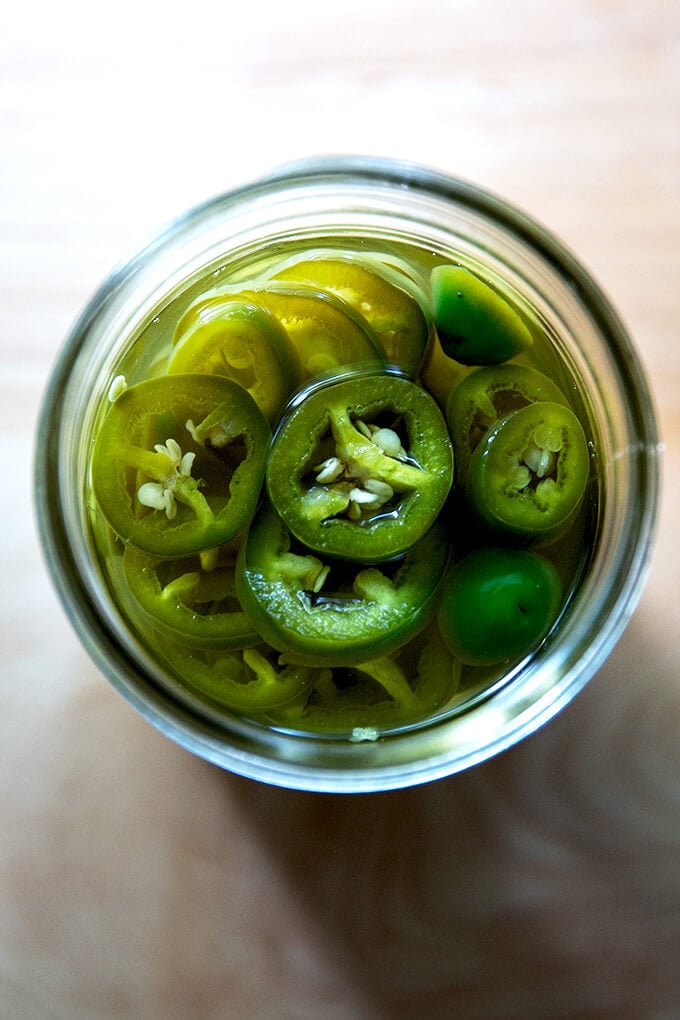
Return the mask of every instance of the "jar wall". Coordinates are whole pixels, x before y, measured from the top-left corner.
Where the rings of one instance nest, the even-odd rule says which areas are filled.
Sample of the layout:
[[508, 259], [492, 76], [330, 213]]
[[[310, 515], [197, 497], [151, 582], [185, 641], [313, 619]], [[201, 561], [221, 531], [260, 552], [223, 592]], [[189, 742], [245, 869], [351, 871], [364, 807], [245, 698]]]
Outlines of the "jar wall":
[[[631, 342], [606, 298], [574, 257], [540, 227], [500, 201], [466, 184], [415, 166], [359, 159], [304, 163], [211, 202], [172, 223], [133, 260], [115, 271], [94, 297], [74, 327], [57, 362], [43, 408], [36, 465], [37, 501], [42, 537], [56, 585], [83, 642], [103, 672], [136, 709], [172, 739], [218, 765], [277, 785], [343, 792], [401, 787], [447, 775], [486, 759], [544, 724], [587, 682], [614, 645], [635, 606], [643, 583], [655, 526], [658, 479], [658, 448], [651, 397]], [[319, 236], [364, 238], [367, 245], [404, 240], [428, 253], [482, 263], [510, 283], [538, 316], [579, 385], [577, 398], [590, 426], [599, 473], [597, 538], [583, 579], [562, 622], [543, 647], [493, 693], [462, 712], [406, 728], [367, 745], [278, 730], [212, 710], [172, 685], [128, 626], [112, 600], [90, 536], [88, 463], [102, 398], [136, 336], [179, 293], [210, 271], [246, 273], [262, 249]]]

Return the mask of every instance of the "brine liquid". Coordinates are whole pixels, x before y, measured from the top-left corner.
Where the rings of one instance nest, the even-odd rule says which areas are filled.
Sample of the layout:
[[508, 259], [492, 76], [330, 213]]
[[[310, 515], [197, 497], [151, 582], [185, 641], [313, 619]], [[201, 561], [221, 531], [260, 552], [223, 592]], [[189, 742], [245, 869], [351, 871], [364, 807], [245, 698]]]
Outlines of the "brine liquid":
[[[226, 262], [211, 266], [176, 290], [121, 347], [122, 354], [112, 375], [125, 375], [128, 386], [165, 372], [177, 323], [191, 303], [218, 285], [244, 283], [256, 279], [277, 263], [307, 249], [334, 248], [340, 251], [376, 255], [411, 279], [429, 297], [429, 274], [433, 267], [447, 261], [457, 261], [484, 272], [503, 291], [507, 292], [531, 329], [534, 345], [516, 360], [544, 372], [561, 388], [580, 420], [592, 447], [585, 401], [561, 338], [553, 329], [547, 313], [532, 304], [511, 281], [498, 274], [498, 267], [475, 263], [470, 256], [454, 251], [435, 251], [389, 238], [332, 236], [282, 240], [263, 251], [246, 251]], [[248, 714], [254, 723], [353, 739], [373, 739], [381, 733], [416, 725], [435, 717], [466, 710], [482, 698], [486, 698], [516, 673], [519, 663], [508, 662], [490, 667], [470, 667], [457, 662], [443, 647], [433, 620], [423, 632], [391, 656], [410, 683], [417, 684], [419, 673], [427, 672], [432, 703], [416, 712], [395, 708], [384, 687], [357, 663], [355, 667], [320, 668], [304, 698], [266, 713]], [[92, 531], [104, 577], [136, 646], [158, 663], [157, 680], [179, 699], [213, 718], [237, 714], [233, 708], [220, 702], [219, 685], [201, 679], [226, 667], [234, 672], [233, 651], [221, 656], [220, 650], [183, 647], [141, 610], [128, 588], [123, 567], [124, 543], [110, 530], [93, 498], [90, 499]], [[539, 551], [557, 567], [563, 584], [565, 613], [587, 567], [594, 539], [597, 511], [597, 486], [594, 470], [582, 507], [568, 533], [557, 542]], [[434, 337], [417, 382], [431, 393], [442, 408], [450, 389], [471, 370], [445, 359]], [[449, 530], [454, 559], [467, 552], [466, 536], [458, 518], [445, 509], [440, 518]], [[257, 646], [276, 667], [279, 656], [273, 649]], [[101, 414], [106, 414], [107, 394], [102, 392]], [[235, 607], [231, 595], [222, 608]], [[241, 672], [247, 682], [248, 669]]]

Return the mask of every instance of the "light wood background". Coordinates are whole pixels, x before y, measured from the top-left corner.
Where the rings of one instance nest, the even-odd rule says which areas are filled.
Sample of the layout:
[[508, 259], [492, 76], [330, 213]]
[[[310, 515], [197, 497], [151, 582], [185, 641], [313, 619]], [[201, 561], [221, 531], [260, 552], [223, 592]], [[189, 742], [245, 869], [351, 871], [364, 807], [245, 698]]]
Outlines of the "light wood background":
[[[676, 0], [517, 0], [291, 2], [158, 4], [127, 0], [109, 6], [29, 1], [7, 7], [0, 28], [0, 573], [0, 1016], [13, 1020], [146, 1020], [448, 1018], [671, 1020], [680, 1017], [680, 498], [680, 7]], [[271, 789], [221, 773], [173, 745], [135, 715], [93, 668], [57, 602], [37, 547], [30, 500], [33, 425], [50, 364], [72, 319], [108, 270], [176, 212], [291, 159], [323, 153], [367, 153], [412, 159], [475, 181], [512, 201], [552, 228], [590, 267], [630, 327], [652, 381], [665, 443], [665, 485], [658, 544], [644, 598], [620, 645], [586, 690], [549, 726], [506, 754], [464, 775], [407, 792], [359, 797], [316, 796]]]

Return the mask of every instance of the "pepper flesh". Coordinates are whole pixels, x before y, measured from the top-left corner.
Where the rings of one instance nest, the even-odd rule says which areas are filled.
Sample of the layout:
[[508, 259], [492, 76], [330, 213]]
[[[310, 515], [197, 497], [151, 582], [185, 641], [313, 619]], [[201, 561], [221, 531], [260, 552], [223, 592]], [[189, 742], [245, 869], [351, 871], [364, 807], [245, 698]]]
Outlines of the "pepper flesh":
[[411, 377], [415, 375], [421, 362], [429, 337], [431, 316], [423, 293], [399, 271], [368, 256], [327, 249], [294, 256], [282, 265], [276, 264], [271, 273], [271, 279], [296, 281], [312, 285], [334, 294], [344, 300], [367, 320], [384, 349], [389, 363], [398, 367]]
[[456, 476], [459, 483], [464, 481], [472, 453], [487, 431], [506, 415], [531, 403], [547, 401], [568, 406], [565, 396], [554, 381], [536, 369], [521, 364], [511, 363], [474, 369], [451, 390], [446, 407], [446, 417], [453, 440], [456, 460]]
[[267, 470], [267, 487], [272, 503], [296, 538], [314, 551], [353, 561], [378, 562], [403, 554], [433, 523], [447, 498], [453, 475], [453, 451], [445, 422], [435, 402], [417, 386], [399, 375], [358, 373], [314, 390], [290, 413], [275, 436]]
[[271, 433], [267, 422], [250, 395], [240, 385], [225, 377], [193, 374], [155, 377], [125, 389], [111, 406], [100, 427], [92, 458], [92, 481], [94, 493], [103, 514], [120, 538], [153, 555], [169, 558], [184, 556], [227, 542], [246, 526], [258, 500]]
[[125, 576], [130, 591], [146, 614], [152, 626], [189, 646], [217, 646], [227, 649], [248, 647], [259, 643], [259, 636], [238, 603], [235, 588], [235, 558], [237, 549], [229, 550], [224, 556], [221, 549], [177, 560], [160, 560], [128, 544], [123, 557]]
[[190, 327], [199, 317], [212, 316], [235, 299], [253, 302], [268, 310], [285, 329], [299, 365], [301, 379], [310, 379], [338, 369], [354, 365], [384, 365], [386, 361], [385, 351], [366, 319], [346, 302], [334, 294], [312, 286], [291, 281], [251, 281], [240, 284], [219, 286], [206, 293], [189, 307], [177, 326], [178, 334]]
[[589, 452], [582, 426], [570, 408], [551, 402], [538, 402], [508, 414], [489, 430], [472, 455], [467, 479], [466, 494], [468, 503], [479, 519], [493, 530], [526, 542], [546, 544], [557, 539], [570, 524], [583, 498], [589, 475]]
[[338, 588], [329, 580], [323, 562], [305, 552], [292, 550], [289, 531], [271, 506], [265, 506], [256, 518], [240, 551], [237, 566], [237, 592], [243, 608], [264, 640], [280, 652], [287, 654], [287, 661], [308, 665], [340, 665], [388, 654], [416, 634], [427, 621], [438, 584], [448, 560], [448, 547], [443, 527], [436, 525], [410, 549], [392, 577], [373, 567], [362, 567]]
[[433, 269], [431, 276], [433, 308], [436, 329], [444, 351], [450, 358], [467, 365], [479, 365], [498, 364], [516, 356], [532, 344], [532, 336], [524, 320], [506, 297], [502, 295], [489, 283], [462, 265], [442, 265]]
[[235, 299], [200, 307], [194, 317], [188, 317], [185, 330], [175, 332], [172, 351], [167, 369], [170, 374], [209, 373], [224, 375], [237, 381], [249, 392], [269, 422], [273, 421], [301, 376], [301, 367], [287, 333], [271, 312], [252, 301]]

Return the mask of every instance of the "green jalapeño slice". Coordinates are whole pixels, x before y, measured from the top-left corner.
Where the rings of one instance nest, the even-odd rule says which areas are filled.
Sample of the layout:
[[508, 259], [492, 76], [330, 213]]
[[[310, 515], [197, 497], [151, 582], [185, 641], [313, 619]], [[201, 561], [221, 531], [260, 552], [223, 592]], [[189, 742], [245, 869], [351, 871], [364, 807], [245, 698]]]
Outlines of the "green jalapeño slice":
[[157, 376], [125, 389], [124, 382], [111, 387], [112, 403], [100, 427], [92, 458], [92, 486], [101, 511], [120, 538], [149, 553], [166, 558], [186, 556], [228, 541], [245, 528], [254, 511], [260, 492], [271, 433], [266, 420], [247, 390], [225, 376], [193, 375]]
[[552, 563], [537, 554], [526, 550], [487, 548], [471, 552], [448, 573], [440, 589], [437, 617], [441, 634], [448, 647], [461, 662], [471, 665], [488, 665], [522, 656], [535, 647], [548, 631], [558, 614], [562, 596], [559, 575]]
[[197, 321], [217, 315], [236, 298], [258, 304], [273, 314], [286, 331], [303, 379], [310, 379], [349, 365], [385, 364], [386, 353], [366, 319], [346, 302], [334, 294], [299, 282], [270, 280], [266, 281], [259, 280], [213, 288], [190, 305], [177, 326], [176, 337], [191, 329]]
[[157, 641], [158, 655], [193, 694], [197, 693], [233, 711], [244, 713], [256, 713], [267, 712], [299, 699], [309, 688], [314, 670], [306, 666], [278, 665], [278, 656], [264, 645], [236, 651], [211, 645], [201, 648], [188, 646], [183, 642], [163, 637]]
[[524, 321], [508, 300], [488, 283], [461, 265], [442, 265], [433, 269], [431, 276], [432, 296], [435, 324], [443, 350], [451, 358], [465, 365], [485, 365], [502, 363], [516, 356], [532, 344], [532, 336]]
[[435, 593], [448, 561], [448, 547], [444, 529], [438, 524], [410, 548], [404, 559], [387, 570], [361, 565], [327, 564], [306, 550], [293, 548], [288, 530], [271, 506], [265, 506], [256, 518], [240, 551], [236, 571], [237, 593], [245, 612], [266, 643], [285, 655], [287, 662], [312, 665], [333, 665], [354, 664], [388, 654], [414, 636], [426, 624], [432, 609]]
[[386, 373], [350, 373], [338, 382], [327, 383], [300, 395], [276, 434], [267, 469], [267, 486], [271, 501], [294, 536], [313, 551], [353, 561], [378, 562], [401, 555], [419, 539], [434, 522], [448, 496], [453, 474], [453, 451], [445, 421], [434, 400], [419, 387], [402, 376]]
[[322, 249], [302, 254], [275, 265], [271, 271], [271, 279], [296, 281], [316, 286], [343, 299], [366, 319], [385, 350], [389, 362], [412, 377], [418, 370], [428, 342], [431, 316], [424, 293], [410, 280], [397, 270], [371, 257], [329, 249]]
[[468, 502], [480, 521], [491, 527], [493, 533], [501, 532], [528, 542], [546, 544], [557, 539], [571, 523], [584, 495], [590, 468], [588, 447], [581, 423], [569, 408], [553, 402], [538, 402], [513, 412], [498, 421], [478, 444], [470, 461], [466, 490]]
[[547, 376], [535, 369], [521, 364], [510, 363], [501, 365], [478, 368], [469, 373], [451, 392], [446, 407], [446, 416], [454, 444], [457, 480], [463, 483], [472, 453], [487, 431], [506, 415], [529, 404], [544, 401], [567, 405], [566, 399], [556, 384]]
[[183, 332], [175, 333], [174, 346], [167, 369], [170, 374], [200, 373], [225, 375], [240, 383], [252, 396], [268, 420], [272, 422], [299, 381], [301, 373], [295, 352], [283, 327], [271, 312], [251, 301], [235, 299], [201, 307], [195, 317], [189, 319]]
[[434, 619], [411, 640], [388, 655], [380, 655], [351, 665], [314, 667], [309, 688], [301, 692], [300, 696], [269, 715], [276, 723], [324, 733], [340, 733], [350, 731], [352, 741], [377, 740], [379, 726], [392, 726], [416, 720], [445, 706], [455, 697], [460, 683], [461, 670], [460, 663], [451, 653], [441, 637]]
[[260, 642], [259, 637], [240, 607], [235, 590], [235, 562], [238, 546], [235, 542], [181, 559], [161, 560], [130, 545], [126, 547], [123, 559], [125, 576], [130, 591], [148, 617], [148, 623], [162, 633], [186, 645], [199, 647], [216, 646], [229, 649], [249, 647]]

